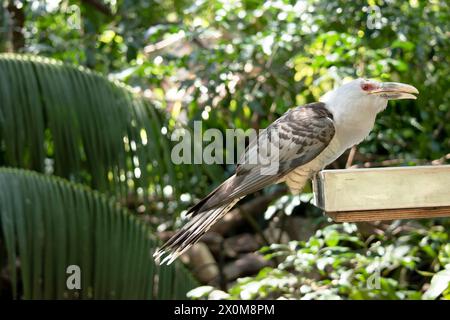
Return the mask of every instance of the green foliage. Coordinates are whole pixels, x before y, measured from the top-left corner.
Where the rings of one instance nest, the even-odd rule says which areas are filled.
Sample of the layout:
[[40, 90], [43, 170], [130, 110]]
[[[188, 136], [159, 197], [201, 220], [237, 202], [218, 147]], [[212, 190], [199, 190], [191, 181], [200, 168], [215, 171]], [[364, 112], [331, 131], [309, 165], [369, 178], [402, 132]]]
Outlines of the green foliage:
[[[286, 245], [276, 244], [260, 249], [267, 259], [275, 259], [280, 262], [276, 268], [265, 267], [256, 276], [238, 279], [237, 283], [228, 290], [228, 299], [359, 299], [433, 299], [439, 297], [446, 299], [450, 298], [449, 272], [450, 268], [450, 246], [448, 242], [448, 234], [442, 226], [421, 227], [397, 226], [398, 230], [391, 230], [379, 236], [372, 235], [365, 240], [358, 231], [356, 225], [346, 223], [331, 225], [319, 230], [306, 242], [293, 241]], [[206, 291], [194, 297], [199, 298], [207, 296], [211, 291]], [[437, 274], [426, 272], [422, 270], [432, 270]]]
[[[5, 244], [9, 275], [12, 283], [12, 297], [28, 299], [64, 299], [68, 298], [95, 299], [119, 298], [132, 299], [146, 299], [157, 298], [166, 299], [183, 297], [196, 283], [179, 262], [172, 266], [156, 267], [151, 254], [159, 242], [151, 236], [150, 229], [129, 212], [123, 209], [115, 202], [98, 193], [80, 185], [70, 183], [62, 179], [38, 174], [23, 170], [0, 168], [0, 209], [1, 241]], [[66, 268], [71, 265], [78, 265], [81, 271], [81, 290], [69, 290], [66, 286]], [[16, 265], [16, 261], [20, 261], [20, 270]], [[20, 282], [22, 289], [17, 286]]]
[[[186, 35], [182, 41], [191, 41], [185, 54], [175, 54], [170, 50], [159, 52], [166, 67], [175, 64], [180, 70], [186, 70], [194, 75], [181, 83], [180, 88], [190, 92], [187, 113], [190, 120], [204, 118], [206, 127], [264, 127], [293, 106], [317, 100], [327, 90], [351, 77], [366, 77], [411, 83], [418, 87], [421, 93], [417, 102], [398, 102], [382, 113], [374, 131], [359, 150], [368, 158], [379, 161], [391, 157], [399, 157], [408, 160], [420, 158], [431, 159], [439, 158], [448, 152], [450, 145], [450, 117], [448, 84], [450, 47], [445, 32], [450, 10], [446, 1], [396, 1], [387, 3], [383, 1], [284, 1], [198, 1], [185, 11], [190, 16], [183, 16], [183, 23], [177, 28], [153, 27], [152, 40], [157, 41], [181, 32]], [[144, 58], [146, 67], [156, 63]]]
[[[177, 121], [206, 119], [204, 127], [226, 128], [264, 127], [292, 106], [316, 100], [326, 91], [350, 77], [365, 77], [413, 83], [421, 93], [417, 102], [397, 102], [382, 113], [374, 131], [358, 149], [368, 161], [379, 161], [395, 157], [403, 159], [405, 164], [414, 164], [416, 159], [437, 159], [448, 153], [450, 145], [450, 102], [448, 88], [450, 47], [446, 33], [450, 12], [447, 1], [323, 1], [319, 0], [297, 1], [282, 0], [274, 1], [171, 1], [157, 2], [120, 0], [110, 7], [113, 16], [101, 15], [86, 4], [75, 5], [66, 0], [62, 0], [60, 7], [36, 6], [24, 1], [24, 10], [27, 15], [24, 34], [27, 44], [23, 51], [42, 54], [88, 66], [145, 89], [150, 86], [153, 98], [161, 102]], [[167, 100], [170, 91], [182, 96], [172, 107]], [[157, 46], [173, 38], [179, 39], [170, 45]], [[80, 29], [87, 29], [86, 37], [80, 37]], [[88, 55], [93, 56], [93, 63], [88, 63]], [[154, 46], [150, 52], [146, 46]]]
[[[443, 0], [382, 1], [264, 0], [161, 1], [129, 0], [105, 1], [106, 14], [83, 1], [45, 1], [15, 0], [14, 4], [25, 17], [23, 28], [15, 28], [25, 40], [25, 45], [17, 51], [49, 57], [83, 66], [127, 83], [134, 89], [108, 82], [105, 77], [86, 69], [39, 58], [4, 55], [0, 56], [0, 165], [14, 166], [58, 175], [119, 197], [121, 204], [152, 215], [145, 218], [165, 230], [173, 225], [173, 217], [224, 179], [235, 166], [174, 166], [167, 158], [171, 145], [169, 135], [177, 128], [191, 125], [194, 120], [203, 120], [203, 128], [263, 128], [293, 106], [317, 100], [323, 93], [350, 78], [365, 77], [410, 83], [419, 88], [420, 94], [417, 101], [394, 102], [379, 116], [374, 131], [359, 147], [355, 162], [401, 159], [397, 163], [409, 165], [444, 157], [450, 151], [450, 93], [448, 89], [450, 46], [448, 39], [449, 3]], [[423, 223], [429, 230], [418, 227], [398, 235], [387, 233], [368, 240], [358, 235], [352, 226], [336, 226], [321, 230], [308, 242], [279, 247], [279, 253], [267, 251], [268, 256], [280, 254], [279, 268], [265, 269], [256, 277], [240, 281], [229, 293], [232, 298], [269, 297], [308, 298], [448, 298], [448, 225], [441, 221]], [[7, 8], [10, 0], [0, 4], [0, 51], [10, 51], [15, 37], [11, 27], [11, 13]], [[268, 210], [267, 218], [277, 212], [292, 213], [299, 202], [295, 197], [283, 197]], [[159, 286], [159, 297], [173, 297], [171, 289], [181, 274], [171, 269], [162, 274], [165, 286]], [[380, 289], [366, 289], [370, 270], [380, 265]], [[210, 288], [196, 292], [202, 296], [225, 297], [225, 293]], [[140, 95], [151, 97], [150, 103]], [[313, 216], [315, 212], [309, 208], [307, 213]], [[287, 290], [292, 285], [294, 292]]]
[[[0, 115], [0, 164], [55, 174], [77, 182], [85, 183], [100, 191], [107, 191], [125, 198], [130, 192], [140, 196], [149, 195], [156, 201], [166, 201], [163, 189], [169, 184], [177, 195], [189, 189], [189, 179], [201, 179], [203, 172], [190, 166], [175, 166], [170, 159], [171, 148], [170, 133], [163, 134], [161, 129], [167, 127], [165, 114], [147, 100], [132, 93], [130, 89], [118, 83], [113, 83], [96, 73], [52, 60], [35, 57], [5, 54], [0, 56], [0, 103], [2, 107]], [[206, 172], [210, 173], [212, 169], [205, 166]]]

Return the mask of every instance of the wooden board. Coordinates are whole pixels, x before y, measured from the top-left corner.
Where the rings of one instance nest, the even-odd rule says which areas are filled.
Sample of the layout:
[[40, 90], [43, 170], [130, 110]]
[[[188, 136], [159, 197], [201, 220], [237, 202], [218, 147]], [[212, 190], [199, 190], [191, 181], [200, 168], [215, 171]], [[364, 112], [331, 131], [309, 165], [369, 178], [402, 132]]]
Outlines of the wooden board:
[[364, 221], [442, 217], [450, 217], [450, 165], [435, 166], [399, 167], [363, 169], [333, 170], [324, 170], [317, 175], [313, 182], [314, 196], [314, 203], [336, 221], [342, 222], [347, 221]]
[[352, 222], [373, 221], [386, 220], [409, 219], [437, 218], [442, 217], [450, 217], [450, 206], [448, 207], [439, 207], [419, 208], [399, 209], [381, 210], [377, 210], [338, 212], [326, 212], [326, 214], [332, 218], [336, 222]]

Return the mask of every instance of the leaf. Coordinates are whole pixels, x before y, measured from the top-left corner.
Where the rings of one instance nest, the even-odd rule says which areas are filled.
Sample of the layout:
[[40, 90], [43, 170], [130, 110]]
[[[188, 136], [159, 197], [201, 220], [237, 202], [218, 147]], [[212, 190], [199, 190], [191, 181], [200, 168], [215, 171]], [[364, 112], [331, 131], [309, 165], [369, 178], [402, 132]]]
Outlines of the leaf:
[[[0, 168], [0, 210], [1, 242], [6, 244], [5, 248], [9, 265], [8, 271], [12, 284], [13, 294], [12, 298], [37, 299], [64, 299], [68, 298], [97, 299], [121, 299], [185, 298], [188, 291], [198, 285], [188, 271], [178, 261], [169, 267], [162, 266], [157, 268], [153, 260], [152, 253], [158, 244], [144, 223], [118, 205], [116, 201], [87, 188], [56, 177], [39, 174], [29, 171], [16, 169]], [[78, 265], [81, 270], [81, 290], [70, 290], [66, 285], [67, 277], [66, 270], [69, 265]], [[158, 295], [153, 296], [157, 278], [159, 276]], [[16, 269], [16, 261], [20, 262], [20, 274]]]
[[336, 246], [339, 242], [340, 238], [340, 234], [336, 230], [332, 230], [331, 232], [326, 233], [325, 238], [325, 242], [327, 246], [332, 247]]
[[432, 277], [431, 281], [430, 286], [427, 291], [423, 294], [423, 299], [431, 299], [431, 300], [435, 299], [441, 294], [449, 287], [450, 283], [450, 271], [449, 269], [445, 269], [438, 272]]
[[187, 296], [188, 298], [197, 299], [203, 298], [208, 296], [210, 292], [212, 292], [215, 288], [211, 286], [200, 286], [188, 292]]
[[[177, 195], [189, 190], [191, 178], [196, 175], [199, 181], [204, 172], [211, 175], [212, 169], [202, 166], [200, 170], [190, 165], [176, 165], [171, 161], [170, 154], [171, 147], [170, 134], [163, 134], [160, 129], [167, 126], [167, 114], [158, 108], [150, 101], [135, 93], [128, 87], [116, 81], [112, 82], [101, 75], [82, 68], [50, 59], [26, 55], [0, 54], [0, 142], [2, 154], [0, 158], [0, 165], [17, 167], [44, 172], [48, 171], [72, 181], [87, 184], [93, 188], [117, 196], [125, 197], [141, 188], [142, 197], [146, 200], [149, 190], [165, 200], [165, 196], [157, 190], [163, 189], [167, 176]], [[216, 174], [213, 179], [223, 175]]]

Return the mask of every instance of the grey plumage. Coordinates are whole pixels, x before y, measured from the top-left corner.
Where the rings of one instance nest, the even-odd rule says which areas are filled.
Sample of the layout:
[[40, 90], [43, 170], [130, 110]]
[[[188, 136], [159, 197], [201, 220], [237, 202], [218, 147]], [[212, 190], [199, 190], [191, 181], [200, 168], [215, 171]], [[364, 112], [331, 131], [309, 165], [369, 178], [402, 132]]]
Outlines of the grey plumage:
[[[188, 216], [192, 219], [183, 227], [153, 255], [159, 259], [163, 258], [162, 263], [166, 262], [170, 263], [189, 248], [192, 244], [196, 243], [209, 228], [229, 211], [242, 197], [280, 181], [293, 170], [309, 162], [318, 156], [327, 146], [335, 134], [335, 129], [332, 116], [323, 103], [312, 103], [304, 106], [291, 109], [265, 129], [258, 137], [250, 142], [237, 167], [235, 175], [228, 179], [188, 211]], [[254, 162], [249, 163], [249, 160], [256, 159], [264, 147], [269, 145], [276, 148], [278, 152], [274, 154], [268, 153], [267, 160], [275, 166], [264, 174], [265, 165]]]

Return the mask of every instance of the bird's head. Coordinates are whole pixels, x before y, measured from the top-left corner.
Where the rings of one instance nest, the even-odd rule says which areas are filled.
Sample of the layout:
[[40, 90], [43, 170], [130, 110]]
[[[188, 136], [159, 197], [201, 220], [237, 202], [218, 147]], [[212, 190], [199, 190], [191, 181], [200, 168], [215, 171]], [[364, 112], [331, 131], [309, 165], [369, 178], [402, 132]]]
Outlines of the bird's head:
[[360, 112], [372, 113], [375, 115], [386, 108], [388, 100], [409, 99], [416, 99], [415, 94], [419, 93], [417, 89], [411, 85], [394, 82], [381, 82], [359, 78], [343, 85], [340, 87], [328, 93], [321, 98], [322, 101], [330, 105], [335, 112], [340, 112], [346, 110]]

